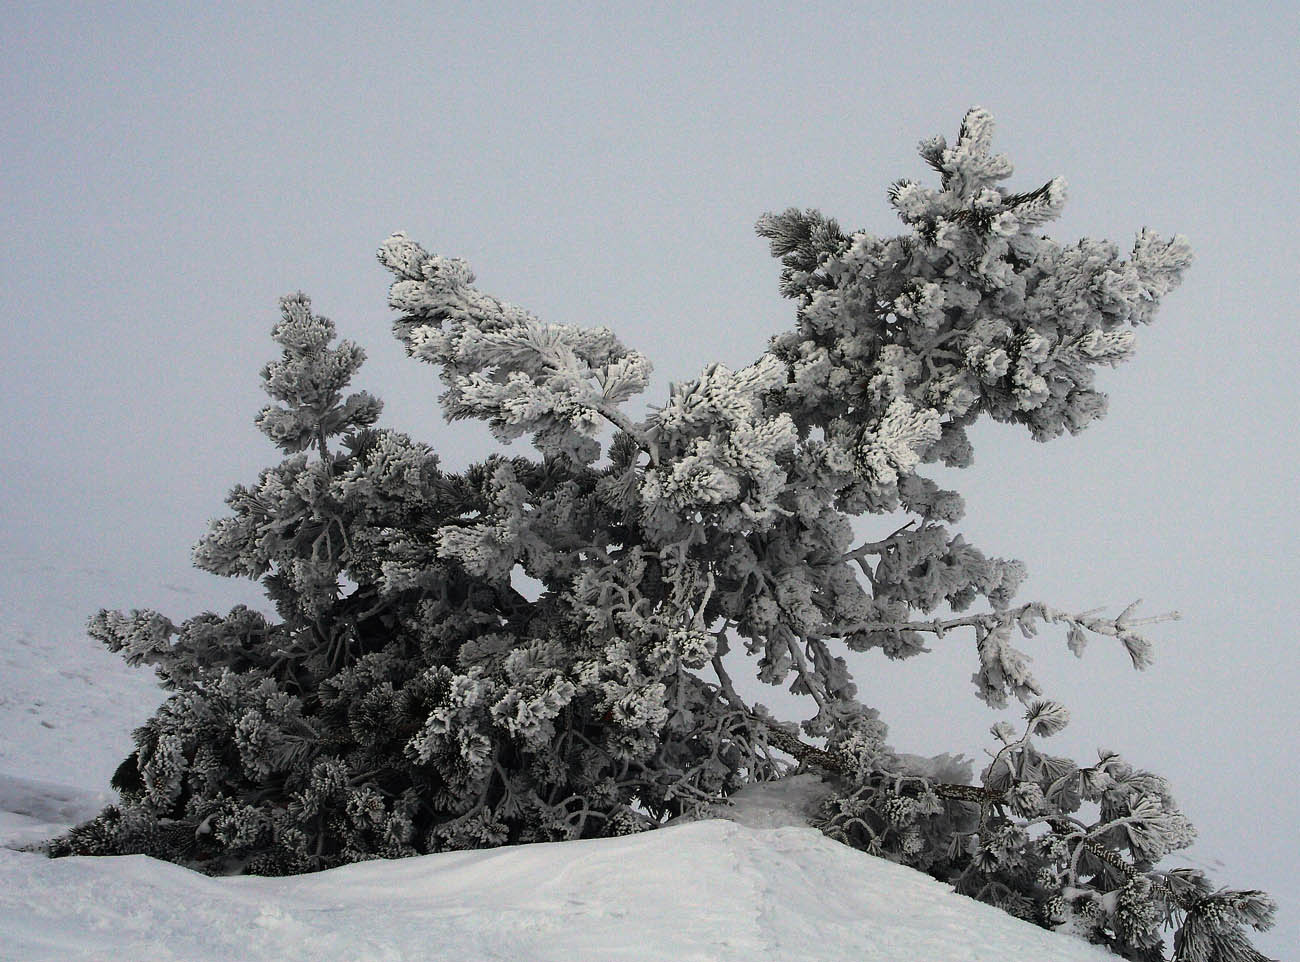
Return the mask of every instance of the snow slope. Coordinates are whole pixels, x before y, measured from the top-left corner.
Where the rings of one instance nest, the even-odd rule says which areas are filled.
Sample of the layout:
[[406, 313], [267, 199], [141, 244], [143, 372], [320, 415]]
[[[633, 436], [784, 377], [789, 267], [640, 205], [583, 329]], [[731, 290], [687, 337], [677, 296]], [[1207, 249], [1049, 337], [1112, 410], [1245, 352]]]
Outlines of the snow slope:
[[[0, 960], [13, 960], [498, 960], [888, 960], [1046, 960], [1100, 962], [1114, 957], [1088, 944], [1040, 929], [961, 896], [923, 875], [847, 848], [802, 825], [800, 815], [819, 791], [815, 777], [803, 776], [743, 792], [724, 818], [688, 823], [633, 837], [537, 845], [364, 863], [291, 879], [211, 878], [148, 857], [49, 859], [0, 846]], [[86, 639], [78, 627], [89, 606], [59, 573], [27, 571], [16, 561], [2, 575], [37, 587], [16, 595], [1, 583], [6, 603], [0, 625], [0, 845], [17, 846], [47, 837], [103, 805], [108, 777], [129, 748], [129, 733], [161, 698], [147, 673], [133, 671]]]
[[[759, 827], [713, 818], [631, 837], [526, 846], [365, 863], [288, 879], [241, 877], [215, 879], [145, 857], [54, 859], [0, 849], [0, 928], [6, 935], [0, 954], [3, 959], [314, 960], [787, 960], [981, 960], [1034, 959], [1091, 962], [1114, 958], [1094, 947], [1020, 922], [912, 871], [854, 851], [802, 826]], [[756, 822], [780, 822], [759, 806]]]

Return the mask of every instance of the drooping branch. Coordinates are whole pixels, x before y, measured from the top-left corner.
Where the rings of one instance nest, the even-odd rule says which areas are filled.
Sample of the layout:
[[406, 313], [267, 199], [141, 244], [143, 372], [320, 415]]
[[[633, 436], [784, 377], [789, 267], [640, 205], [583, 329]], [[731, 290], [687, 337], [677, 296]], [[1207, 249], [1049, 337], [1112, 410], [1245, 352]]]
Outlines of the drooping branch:
[[860, 622], [831, 626], [828, 637], [836, 637], [856, 632], [899, 631], [904, 630], [933, 633], [941, 638], [949, 631], [957, 628], [978, 626], [989, 627], [1006, 623], [1020, 623], [1027, 617], [1038, 617], [1053, 623], [1065, 622], [1078, 625], [1094, 633], [1115, 637], [1133, 628], [1158, 623], [1179, 620], [1182, 615], [1176, 611], [1135, 619], [1127, 617], [1139, 603], [1140, 599], [1129, 606], [1114, 619], [1093, 618], [1094, 611], [1072, 614], [1047, 606], [1040, 602], [1030, 602], [1012, 609], [964, 616], [943, 620], [897, 622], [889, 621]]
[[[768, 726], [764, 736], [771, 746], [791, 756], [801, 763], [822, 769], [830, 773], [840, 775], [848, 774], [847, 767], [839, 756], [808, 744], [786, 730]], [[930, 783], [929, 788], [938, 796], [949, 799], [987, 804], [1004, 800], [1005, 794], [978, 786], [943, 783]]]
[[[846, 764], [835, 754], [808, 744], [784, 729], [767, 727], [764, 737], [771, 746], [791, 756], [801, 763], [838, 775], [847, 775]], [[950, 783], [921, 782], [899, 785], [902, 794], [919, 794], [926, 789], [941, 798], [978, 804], [982, 807], [1007, 801], [1007, 794], [981, 786]], [[1080, 840], [1080, 848], [1123, 874], [1126, 878], [1131, 879], [1141, 874], [1136, 868], [1119, 858], [1090, 836]], [[1048, 824], [1061, 835], [1079, 834], [1064, 819], [1049, 819]]]

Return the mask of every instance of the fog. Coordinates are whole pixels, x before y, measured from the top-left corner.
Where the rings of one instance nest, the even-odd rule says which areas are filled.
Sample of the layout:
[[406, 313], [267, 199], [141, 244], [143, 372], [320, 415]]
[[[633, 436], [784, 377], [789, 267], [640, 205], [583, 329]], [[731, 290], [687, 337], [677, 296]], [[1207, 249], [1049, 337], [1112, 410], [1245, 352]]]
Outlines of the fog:
[[[1293, 4], [1098, 6], [803, 4], [781, 10], [715, 3], [684, 10], [630, 5], [394, 5], [250, 5], [7, 4], [0, 67], [4, 134], [0, 282], [3, 485], [0, 550], [14, 568], [78, 573], [76, 589], [50, 599], [73, 644], [93, 607], [157, 607], [177, 619], [261, 594], [190, 569], [189, 550], [232, 486], [278, 457], [252, 425], [279, 295], [301, 289], [371, 356], [355, 383], [386, 400], [384, 423], [431, 442], [453, 468], [497, 450], [483, 425], [442, 423], [435, 370], [407, 359], [389, 330], [385, 274], [372, 252], [388, 233], [403, 228], [430, 250], [469, 259], [483, 288], [555, 322], [607, 325], [657, 364], [650, 404], [712, 360], [743, 366], [794, 319], [753, 221], [766, 210], [817, 206], [847, 227], [899, 233], [884, 194], [893, 179], [930, 175], [914, 145], [939, 131], [951, 138], [971, 104], [991, 109], [1019, 190], [1065, 175], [1071, 198], [1054, 238], [1109, 237], [1126, 248], [1141, 226], [1188, 235], [1197, 254], [1191, 272], [1139, 338], [1137, 359], [1101, 376], [1112, 413], [1079, 436], [1037, 445], [1020, 430], [982, 424], [973, 434], [977, 465], [945, 476], [967, 499], [966, 538], [988, 553], [1024, 559], [1031, 575], [1019, 595], [1076, 611], [1144, 599], [1143, 612], [1182, 611], [1183, 621], [1154, 628], [1158, 663], [1142, 674], [1099, 638], [1078, 662], [1051, 631], [1025, 643], [1050, 694], [1072, 706], [1073, 722], [1054, 747], [1085, 755], [1104, 745], [1167, 776], [1203, 836], [1193, 853], [1221, 884], [1268, 889], [1282, 903], [1278, 929], [1258, 943], [1276, 953], [1300, 942], [1300, 888], [1293, 879], [1300, 770], [1291, 746], [1297, 726], [1296, 376], [1297, 14]], [[880, 708], [902, 750], [980, 752], [996, 715], [973, 697], [974, 643], [954, 634], [906, 665], [860, 655], [855, 661], [863, 700]], [[11, 577], [5, 591], [40, 591]]]

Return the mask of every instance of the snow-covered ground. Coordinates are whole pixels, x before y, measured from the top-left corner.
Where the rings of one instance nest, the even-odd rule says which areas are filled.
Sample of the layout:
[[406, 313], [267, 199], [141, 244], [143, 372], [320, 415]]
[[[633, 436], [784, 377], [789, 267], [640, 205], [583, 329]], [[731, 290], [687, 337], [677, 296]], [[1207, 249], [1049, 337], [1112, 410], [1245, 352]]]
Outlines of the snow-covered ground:
[[[729, 819], [698, 821], [626, 838], [535, 845], [364, 863], [293, 879], [211, 878], [147, 857], [52, 859], [0, 848], [0, 958], [19, 960], [128, 959], [189, 960], [666, 960], [985, 960], [1032, 959], [1097, 962], [1114, 957], [1081, 942], [1021, 923], [988, 906], [963, 898], [930, 878], [837, 844], [790, 818], [789, 792], [758, 791]], [[9, 843], [45, 833], [77, 808], [67, 791], [6, 777], [0, 781], [0, 801], [32, 813], [0, 820], [0, 837]]]
[[6, 959], [96, 959], [583, 960], [984, 960], [1033, 959], [1092, 962], [1113, 958], [1095, 947], [1018, 922], [992, 908], [961, 897], [917, 873], [859, 853], [801, 827], [753, 828], [727, 820], [709, 820], [618, 839], [537, 845], [360, 864], [291, 879], [211, 878], [143, 857], [53, 860], [10, 851], [0, 851], [0, 926], [5, 934], [0, 956]]
[[752, 788], [721, 818], [682, 824], [634, 837], [527, 846], [358, 864], [295, 879], [211, 878], [142, 856], [51, 860], [13, 847], [44, 838], [100, 808], [111, 772], [129, 748], [129, 733], [161, 698], [148, 673], [132, 670], [79, 633], [84, 614], [75, 574], [30, 570], [15, 560], [4, 573], [0, 647], [0, 960], [508, 960], [882, 960], [1046, 960], [1098, 962], [1115, 957], [1067, 936], [1047, 932], [963, 897], [923, 875], [847, 848], [804, 826], [799, 815], [819, 789], [813, 775]]

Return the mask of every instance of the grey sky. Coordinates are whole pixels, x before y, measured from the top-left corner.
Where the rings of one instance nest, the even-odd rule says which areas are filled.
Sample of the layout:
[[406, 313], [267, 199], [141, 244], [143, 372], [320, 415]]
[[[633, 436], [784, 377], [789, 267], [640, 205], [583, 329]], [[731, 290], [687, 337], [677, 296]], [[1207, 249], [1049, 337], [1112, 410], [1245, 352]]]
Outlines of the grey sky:
[[[1024, 558], [1031, 574], [1021, 596], [1079, 609], [1146, 598], [1145, 611], [1182, 609], [1185, 621], [1158, 629], [1158, 665], [1141, 675], [1098, 640], [1078, 663], [1050, 633], [1026, 644], [1050, 689], [1075, 711], [1058, 747], [1082, 754], [1104, 744], [1170, 777], [1224, 883], [1269, 888], [1284, 904], [1272, 951], [1300, 942], [1296, 857], [1297, 599], [1295, 231], [1299, 23], [1293, 3], [1249, 3], [1195, 10], [1181, 4], [798, 4], [785, 11], [745, 4], [627, 5], [332, 4], [278, 6], [7, 3], [0, 28], [3, 142], [0, 374], [5, 403], [0, 550], [8, 559], [84, 572], [58, 613], [71, 638], [90, 607], [159, 606], [177, 618], [259, 594], [189, 570], [188, 549], [233, 483], [250, 481], [276, 454], [252, 426], [278, 295], [301, 288], [371, 355], [357, 382], [386, 400], [385, 422], [433, 442], [454, 467], [494, 450], [481, 426], [440, 424], [435, 370], [408, 360], [389, 332], [385, 276], [372, 251], [391, 230], [404, 229], [431, 250], [468, 258], [483, 288], [554, 321], [607, 325], [657, 363], [656, 397], [712, 360], [746, 364], [793, 316], [776, 292], [777, 266], [751, 228], [764, 210], [817, 205], [847, 227], [897, 233], [884, 193], [894, 178], [928, 176], [914, 144], [939, 131], [951, 138], [967, 106], [989, 107], [1021, 190], [1064, 174], [1072, 199], [1054, 237], [1107, 236], [1126, 248], [1140, 226], [1189, 235], [1198, 256], [1186, 282], [1139, 338], [1139, 358], [1104, 378], [1112, 414], [1081, 436], [1043, 445], [996, 425], [975, 432], [977, 466], [951, 479], [968, 498], [967, 538], [990, 553]], [[900, 748], [977, 752], [994, 717], [972, 697], [973, 645], [950, 637], [936, 653], [901, 666], [865, 657], [856, 662], [864, 700], [880, 706]]]

